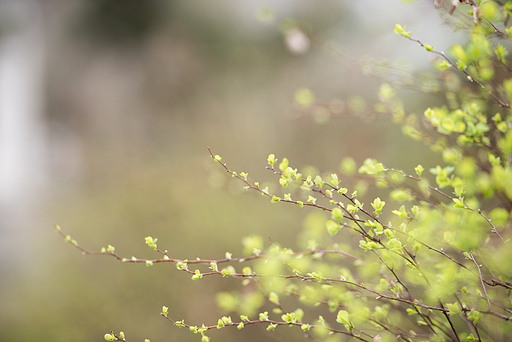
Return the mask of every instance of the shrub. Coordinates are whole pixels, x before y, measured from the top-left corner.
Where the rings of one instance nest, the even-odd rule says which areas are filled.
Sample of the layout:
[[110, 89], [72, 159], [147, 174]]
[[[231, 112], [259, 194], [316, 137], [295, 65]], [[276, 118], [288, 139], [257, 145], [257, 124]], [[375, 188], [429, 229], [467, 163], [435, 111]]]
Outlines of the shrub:
[[[286, 159], [269, 154], [266, 167], [277, 179], [282, 191], [273, 192], [250, 179], [247, 173], [234, 171], [220, 157], [207, 148], [214, 161], [248, 190], [259, 193], [276, 205], [293, 204], [292, 210], [315, 210], [299, 239], [300, 252], [274, 241], [267, 243], [260, 235], [243, 238], [244, 256], [234, 256], [228, 253], [221, 259], [177, 260], [157, 246], [157, 238], [145, 237], [145, 243], [160, 256], [154, 259], [122, 258], [111, 245], [96, 252], [87, 251], [57, 227], [57, 231], [69, 242], [84, 253], [109, 255], [123, 262], [144, 264], [171, 263], [195, 280], [213, 276], [237, 278], [252, 290], [238, 293], [218, 293], [217, 300], [221, 310], [238, 316], [225, 316], [208, 325], [192, 325], [172, 317], [167, 307], [163, 306], [161, 315], [174, 324], [201, 336], [201, 342], [209, 341], [212, 330], [226, 328], [243, 329], [246, 325], [263, 324], [269, 332], [287, 326], [292, 326], [319, 340], [400, 341], [506, 341], [511, 334], [512, 249], [510, 245], [510, 211], [512, 207], [512, 136], [511, 117], [512, 80], [507, 47], [512, 31], [504, 28], [512, 12], [512, 2], [471, 2], [473, 12], [469, 12], [468, 43], [464, 46], [455, 44], [447, 54], [417, 39], [403, 27], [397, 24], [394, 31], [437, 57], [434, 62], [443, 86], [428, 88], [444, 99], [445, 105], [425, 108], [423, 118], [408, 114], [404, 104], [397, 96], [396, 84], [384, 83], [379, 89], [375, 112], [389, 116], [402, 127], [406, 136], [423, 142], [443, 158], [443, 165], [411, 165], [409, 170], [394, 169], [373, 159], [366, 159], [358, 170], [360, 177], [373, 184], [378, 195], [365, 205], [361, 193], [342, 181], [353, 174], [355, 163], [349, 158], [343, 161], [340, 174], [307, 174], [298, 170]], [[304, 88], [296, 93], [298, 109], [307, 112], [315, 107], [315, 94]], [[107, 341], [126, 341], [124, 333], [109, 332], [104, 336]], [[297, 32], [299, 27], [289, 27], [283, 32]], [[269, 304], [274, 308], [269, 312], [261, 308]]]

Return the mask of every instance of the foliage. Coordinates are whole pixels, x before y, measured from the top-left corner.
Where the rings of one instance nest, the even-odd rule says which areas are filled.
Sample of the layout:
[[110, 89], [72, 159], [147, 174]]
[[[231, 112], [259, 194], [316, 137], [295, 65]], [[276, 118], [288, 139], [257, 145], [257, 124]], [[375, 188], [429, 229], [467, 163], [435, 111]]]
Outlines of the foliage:
[[[408, 114], [393, 85], [385, 82], [379, 89], [374, 111], [389, 116], [402, 127], [405, 135], [426, 144], [443, 158], [444, 165], [411, 165], [411, 172], [390, 168], [373, 159], [366, 159], [359, 169], [359, 176], [353, 176], [354, 161], [348, 157], [340, 166], [341, 176], [335, 173], [309, 175], [294, 168], [287, 158], [278, 159], [273, 153], [267, 157], [268, 168], [278, 179], [282, 192], [272, 191], [249, 178], [247, 173], [234, 171], [208, 148], [213, 160], [228, 173], [244, 184], [244, 189], [259, 193], [275, 205], [294, 204], [297, 210], [315, 210], [308, 216], [304, 231], [298, 235], [299, 252], [256, 235], [243, 238], [244, 256], [236, 257], [227, 252], [224, 258], [183, 260], [176, 259], [157, 247], [157, 238], [145, 237], [146, 244], [162, 257], [152, 259], [126, 258], [119, 256], [111, 245], [96, 252], [87, 251], [57, 227], [57, 231], [69, 242], [85, 254], [105, 254], [124, 262], [146, 264], [171, 263], [194, 280], [215, 276], [237, 278], [248, 290], [238, 293], [219, 293], [217, 299], [220, 309], [238, 316], [223, 316], [214, 324], [197, 326], [172, 318], [168, 307], [163, 306], [161, 315], [174, 324], [201, 336], [201, 342], [209, 341], [212, 330], [234, 327], [241, 329], [248, 325], [263, 324], [269, 332], [288, 326], [299, 328], [308, 336], [327, 341], [350, 340], [371, 341], [505, 341], [512, 333], [512, 308], [510, 295], [512, 288], [512, 249], [510, 245], [510, 211], [512, 207], [512, 137], [511, 120], [512, 78], [507, 78], [512, 70], [507, 63], [508, 45], [512, 30], [503, 28], [512, 12], [512, 3], [475, 2], [468, 16], [477, 20], [467, 28], [470, 39], [465, 46], [453, 45], [448, 55], [417, 39], [397, 23], [395, 33], [418, 44], [437, 58], [434, 63], [444, 87], [431, 87], [430, 91], [442, 97], [446, 105], [425, 108], [423, 118]], [[362, 178], [374, 184], [378, 195], [365, 206], [362, 194], [342, 181], [346, 179]], [[306, 111], [317, 105], [314, 94], [308, 88], [300, 88], [295, 95], [299, 110]], [[109, 332], [104, 336], [107, 341], [126, 341], [124, 333]], [[271, 304], [272, 311], [265, 310]]]

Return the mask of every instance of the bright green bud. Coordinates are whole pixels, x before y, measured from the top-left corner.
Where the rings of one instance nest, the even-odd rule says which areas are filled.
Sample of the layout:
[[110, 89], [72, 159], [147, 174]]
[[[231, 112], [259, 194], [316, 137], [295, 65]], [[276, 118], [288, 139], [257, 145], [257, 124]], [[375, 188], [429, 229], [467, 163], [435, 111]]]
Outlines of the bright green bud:
[[107, 341], [115, 341], [116, 339], [116, 337], [112, 334], [108, 334], [108, 333], [104, 335], [104, 339]]
[[146, 243], [151, 249], [156, 250], [157, 247], [156, 242], [159, 239], [154, 239], [150, 236], [144, 238]]
[[168, 314], [168, 307], [164, 306], [162, 308], [162, 313], [166, 318]]
[[405, 28], [398, 24], [396, 24], [395, 27], [394, 31], [395, 33], [404, 37], [409, 38], [411, 37], [411, 32], [409, 32], [405, 31]]
[[192, 276], [192, 280], [194, 280], [201, 279], [203, 276], [199, 270], [195, 270], [195, 274]]
[[265, 329], [268, 331], [274, 331], [277, 326], [277, 325], [272, 323]]
[[236, 273], [236, 271], [233, 266], [229, 265], [221, 271], [221, 273], [223, 276], [224, 277], [228, 277], [235, 273]]
[[350, 325], [349, 316], [348, 312], [344, 310], [340, 310], [337, 315], [337, 317], [336, 321], [339, 323], [343, 324]]
[[121, 339], [125, 339], [125, 335], [123, 331], [122, 330], [119, 334], [119, 336]]
[[274, 154], [270, 154], [267, 159], [269, 165], [271, 165], [271, 167], [275, 167], [274, 166], [277, 161], [277, 159], [276, 159]]
[[268, 320], [268, 311], [266, 311], [262, 313], [259, 313], [259, 320], [262, 321]]

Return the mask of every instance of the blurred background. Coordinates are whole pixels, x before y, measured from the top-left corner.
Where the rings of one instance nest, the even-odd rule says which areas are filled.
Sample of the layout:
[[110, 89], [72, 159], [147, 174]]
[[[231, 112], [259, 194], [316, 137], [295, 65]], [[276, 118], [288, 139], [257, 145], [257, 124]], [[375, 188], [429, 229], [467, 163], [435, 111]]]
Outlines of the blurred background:
[[[392, 33], [396, 22], [407, 26], [413, 35], [443, 51], [460, 39], [446, 23], [446, 13], [437, 11], [431, 1], [334, 1], [282, 0], [275, 2], [259, 0], [176, 1], [28, 0], [0, 0], [0, 341], [102, 341], [105, 332], [124, 330], [129, 341], [199, 341], [199, 337], [176, 327], [159, 316], [162, 305], [169, 306], [169, 316], [193, 324], [214, 324], [222, 314], [215, 305], [215, 293], [241, 288], [235, 279], [205, 279], [194, 281], [171, 265], [122, 264], [109, 257], [83, 256], [53, 231], [56, 223], [88, 250], [97, 250], [111, 243], [122, 257], [156, 258], [144, 242], [144, 236], [159, 237], [158, 246], [177, 258], [222, 258], [227, 250], [237, 257], [242, 254], [241, 238], [255, 233], [292, 247], [309, 211], [275, 203], [247, 191], [210, 159], [205, 143], [234, 170], [249, 172], [250, 180], [277, 185], [277, 180], [265, 167], [268, 154], [289, 158], [292, 167], [315, 166], [320, 173], [338, 172], [341, 159], [349, 155], [359, 164], [367, 157], [377, 158], [387, 166], [412, 168], [430, 156], [427, 147], [404, 137], [391, 120], [372, 116], [371, 107], [381, 80], [365, 75], [359, 66], [381, 65], [419, 71], [427, 80], [432, 57], [415, 44]], [[240, 332], [226, 329], [209, 334], [216, 341], [293, 340], [282, 332], [266, 334], [263, 327], [249, 327]], [[296, 90], [305, 87], [311, 90], [319, 103], [334, 104], [334, 111], [308, 111], [295, 104]], [[421, 113], [438, 98], [409, 90], [400, 93], [409, 112]], [[358, 103], [359, 115], [350, 114], [350, 103]], [[302, 30], [285, 30], [294, 24], [292, 18]], [[270, 5], [276, 18], [261, 8]], [[304, 32], [315, 38], [308, 41]]]

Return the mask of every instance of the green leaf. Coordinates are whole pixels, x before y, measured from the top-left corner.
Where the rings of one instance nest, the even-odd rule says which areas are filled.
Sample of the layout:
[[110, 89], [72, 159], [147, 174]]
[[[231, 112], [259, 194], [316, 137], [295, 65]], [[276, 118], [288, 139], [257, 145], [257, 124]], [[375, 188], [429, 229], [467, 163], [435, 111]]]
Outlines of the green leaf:
[[482, 317], [483, 317], [483, 314], [478, 311], [474, 310], [476, 309], [471, 309], [470, 313], [468, 315], [468, 319], [470, 319], [472, 321], [474, 325], [477, 325]]
[[398, 209], [400, 210], [393, 210], [392, 213], [398, 216], [400, 217], [398, 218], [409, 218], [409, 216], [405, 209], [405, 206], [403, 205]]
[[343, 324], [350, 325], [349, 316], [348, 312], [344, 310], [340, 310], [337, 315], [337, 317], [336, 321], [339, 323]]
[[287, 168], [289, 164], [289, 162], [287, 158], [283, 158], [282, 162], [279, 164], [279, 168], [282, 172], [286, 172], [285, 171]]
[[341, 228], [339, 224], [331, 220], [328, 220], [326, 223], [327, 230], [330, 236], [335, 236], [340, 229]]
[[105, 334], [104, 337], [105, 340], [108, 341], [116, 341], [116, 337], [112, 334]]
[[455, 303], [451, 304], [446, 304], [446, 306], [448, 309], [450, 313], [450, 315], [456, 315], [461, 313], [462, 311], [462, 309], [460, 308], [458, 303]]
[[228, 277], [235, 273], [236, 273], [236, 271], [232, 265], [230, 265], [225, 268], [221, 270], [221, 273], [223, 277]]
[[269, 300], [271, 303], [278, 304], [279, 302], [279, 296], [274, 292], [270, 292], [269, 295]]
[[381, 201], [380, 197], [378, 197], [374, 200], [373, 204], [372, 202], [371, 204], [375, 211], [375, 213], [377, 216], [381, 213], [383, 206], [384, 208], [385, 202], [383, 201]]
[[494, 21], [499, 19], [499, 17], [500, 11], [498, 6], [495, 2], [489, 1], [485, 1], [487, 2], [482, 3], [480, 7], [481, 12], [482, 16], [486, 18], [487, 20]]
[[321, 188], [322, 190], [323, 183], [324, 183], [321, 177], [317, 175], [315, 178], [314, 182], [320, 190]]
[[421, 165], [419, 165], [415, 168], [416, 174], [419, 175], [417, 176], [421, 178], [422, 174], [424, 170], [424, 167]]
[[340, 181], [338, 178], [338, 175], [333, 173], [332, 175], [331, 173], [331, 184], [336, 187], [339, 185]]
[[411, 37], [411, 32], [409, 32], [405, 31], [405, 27], [400, 26], [402, 25], [396, 24], [395, 27], [394, 32], [399, 35], [404, 37], [409, 38]]
[[158, 239], [154, 239], [150, 236], [145, 237], [145, 239], [146, 244], [152, 249], [155, 250], [157, 249], [157, 247], [156, 243]]
[[334, 208], [331, 213], [331, 217], [339, 223], [342, 221], [343, 217], [342, 210], [339, 208]]
[[193, 276], [191, 277], [193, 281], [194, 280], [201, 279], [203, 276], [200, 271], [201, 270], [195, 270], [195, 272]]
[[272, 323], [268, 325], [266, 329], [268, 331], [274, 331], [277, 326], [277, 324]]
[[452, 198], [453, 202], [455, 202], [454, 207], [456, 209], [461, 209], [465, 208], [465, 205], [462, 198], [461, 199], [457, 198]]

